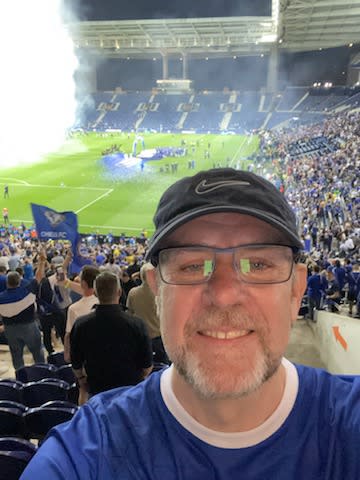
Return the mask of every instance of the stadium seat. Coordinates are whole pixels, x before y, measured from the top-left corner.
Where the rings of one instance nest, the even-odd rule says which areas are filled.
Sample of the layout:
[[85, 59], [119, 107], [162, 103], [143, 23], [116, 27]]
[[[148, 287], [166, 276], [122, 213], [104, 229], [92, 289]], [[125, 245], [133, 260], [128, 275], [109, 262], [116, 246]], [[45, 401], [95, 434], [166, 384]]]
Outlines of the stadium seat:
[[1, 479], [6, 480], [18, 480], [33, 455], [26, 451], [0, 451], [0, 465]]
[[37, 451], [37, 446], [31, 442], [27, 440], [15, 437], [0, 437], [0, 451], [24, 451], [33, 454]]
[[47, 359], [49, 364], [52, 364], [58, 367], [60, 367], [64, 365], [68, 365], [64, 358], [64, 353], [63, 351], [61, 352], [54, 352], [48, 355], [48, 359]]
[[20, 410], [23, 412], [24, 412], [29, 408], [27, 407], [21, 403], [13, 401], [4, 400], [0, 400], [0, 408], [15, 408]]
[[64, 401], [60, 400], [55, 400], [47, 402], [45, 404], [41, 405], [41, 407], [58, 408], [74, 408], [78, 409], [79, 407], [78, 405], [74, 403], [67, 400]]
[[16, 371], [16, 379], [24, 383], [35, 382], [45, 378], [57, 378], [57, 366], [50, 364], [34, 364], [34, 365], [22, 367]]
[[43, 439], [51, 428], [59, 424], [70, 420], [77, 411], [77, 406], [70, 407], [55, 407], [39, 406], [41, 407], [31, 408], [24, 414], [24, 420], [26, 435], [30, 438], [39, 439], [39, 440]]
[[49, 401], [54, 400], [67, 400], [68, 396], [69, 385], [65, 382], [61, 380], [57, 379], [46, 379], [41, 381], [35, 382], [31, 382], [24, 385], [23, 392], [23, 402], [26, 406], [31, 407], [38, 407]]
[[76, 378], [72, 369], [71, 365], [64, 365], [60, 367], [59, 367], [57, 372], [58, 378], [63, 380], [70, 384], [70, 385], [74, 383], [76, 380]]
[[24, 428], [23, 413], [22, 409], [14, 408], [7, 408], [3, 407], [5, 408], [0, 408], [0, 436], [15, 436], [24, 437]]
[[69, 387], [67, 400], [77, 405], [78, 403], [79, 393], [79, 389], [76, 383], [74, 383]]
[[13, 401], [21, 403], [22, 401], [22, 389], [23, 387], [21, 383], [21, 387], [18, 382], [13, 382], [5, 380], [4, 380], [0, 382], [0, 400], [6, 400]]

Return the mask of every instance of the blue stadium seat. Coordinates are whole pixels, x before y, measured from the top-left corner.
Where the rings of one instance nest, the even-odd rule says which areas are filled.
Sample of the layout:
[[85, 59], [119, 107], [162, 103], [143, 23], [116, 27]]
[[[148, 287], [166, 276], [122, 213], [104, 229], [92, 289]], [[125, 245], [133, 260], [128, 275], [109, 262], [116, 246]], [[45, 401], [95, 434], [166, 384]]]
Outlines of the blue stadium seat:
[[63, 380], [70, 384], [70, 385], [76, 382], [76, 378], [71, 366], [72, 365], [64, 365], [60, 367], [59, 367], [57, 372], [58, 378]]
[[15, 408], [20, 410], [23, 412], [24, 412], [29, 408], [27, 407], [21, 403], [13, 401], [5, 400], [0, 400], [0, 408]]
[[14, 436], [24, 437], [24, 428], [23, 413], [22, 409], [14, 408], [7, 408], [3, 407], [5, 408], [0, 408], [0, 436]]
[[47, 402], [45, 404], [41, 405], [41, 407], [58, 408], [74, 408], [78, 409], [79, 408], [77, 404], [74, 403], [67, 400], [64, 401], [60, 400], [55, 400]]
[[29, 462], [33, 455], [26, 451], [0, 451], [0, 465], [1, 479], [12, 480], [18, 480]]
[[38, 407], [49, 401], [54, 400], [67, 400], [68, 396], [69, 385], [65, 382], [61, 380], [57, 379], [46, 379], [36, 382], [31, 382], [24, 385], [23, 390], [23, 402], [26, 406], [31, 407]]
[[57, 366], [50, 364], [34, 364], [34, 365], [22, 367], [16, 371], [16, 379], [24, 383], [33, 382], [38, 381], [45, 378], [57, 378]]
[[69, 363], [65, 362], [64, 356], [64, 352], [63, 351], [61, 352], [54, 352], [50, 354], [49, 354], [47, 359], [49, 364], [52, 364], [58, 367], [60, 367]]
[[57, 407], [39, 406], [41, 407], [31, 408], [24, 414], [24, 420], [26, 435], [30, 438], [38, 439], [40, 440], [44, 438], [51, 428], [59, 424], [70, 420], [77, 411], [77, 406], [70, 407]]
[[79, 393], [79, 389], [76, 383], [74, 383], [69, 387], [67, 400], [75, 404], [78, 404]]
[[23, 387], [21, 383], [21, 387], [18, 382], [13, 382], [5, 380], [4, 380], [0, 382], [0, 400], [6, 400], [13, 401], [21, 403], [22, 401], [22, 389]]
[[0, 437], [0, 451], [24, 451], [29, 453], [33, 455], [37, 450], [37, 446], [31, 442], [27, 440], [15, 437]]

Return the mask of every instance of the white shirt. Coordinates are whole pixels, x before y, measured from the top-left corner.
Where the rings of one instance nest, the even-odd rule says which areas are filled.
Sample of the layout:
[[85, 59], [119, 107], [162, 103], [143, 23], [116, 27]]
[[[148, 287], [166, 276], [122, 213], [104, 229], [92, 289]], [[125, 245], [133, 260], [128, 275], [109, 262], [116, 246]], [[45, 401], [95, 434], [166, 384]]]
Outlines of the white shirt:
[[85, 296], [76, 302], [71, 305], [68, 309], [67, 318], [66, 329], [66, 333], [70, 333], [75, 321], [79, 316], [87, 314], [91, 312], [93, 306], [99, 303], [97, 298], [94, 294], [90, 296]]

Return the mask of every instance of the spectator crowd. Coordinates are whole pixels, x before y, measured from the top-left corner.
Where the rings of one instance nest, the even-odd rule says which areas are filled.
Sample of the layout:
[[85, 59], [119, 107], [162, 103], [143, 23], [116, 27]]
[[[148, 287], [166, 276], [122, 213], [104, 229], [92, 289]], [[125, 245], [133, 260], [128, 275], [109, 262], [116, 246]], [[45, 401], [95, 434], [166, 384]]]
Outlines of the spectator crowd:
[[[0, 227], [0, 312], [3, 317], [2, 339], [9, 342], [15, 370], [23, 366], [22, 351], [25, 345], [34, 347], [24, 333], [21, 340], [8, 341], [12, 334], [7, 327], [6, 315], [14, 315], [21, 326], [23, 319], [23, 307], [29, 309], [32, 329], [36, 320], [42, 331], [43, 342], [48, 354], [53, 353], [52, 334], [53, 329], [64, 344], [66, 361], [75, 363], [75, 370], [80, 386], [83, 385], [83, 401], [87, 400], [87, 395], [99, 391], [99, 382], [93, 378], [94, 392], [88, 391], [86, 366], [90, 364], [78, 327], [73, 335], [78, 351], [71, 347], [72, 331], [78, 317], [90, 315], [86, 322], [97, 321], [93, 312], [111, 311], [112, 318], [120, 317], [130, 323], [130, 316], [136, 316], [141, 320], [135, 333], [129, 331], [133, 344], [140, 342], [147, 353], [132, 360], [135, 380], [139, 382], [149, 370], [148, 344], [152, 346], [156, 361], [163, 363], [169, 362], [162, 344], [154, 299], [146, 281], [147, 264], [143, 261], [147, 245], [147, 231], [143, 231], [139, 237], [91, 235], [83, 238], [82, 250], [91, 261], [92, 265], [85, 266], [80, 274], [70, 274], [71, 255], [69, 243], [50, 240], [45, 244], [40, 244], [34, 228], [27, 228], [24, 224], [18, 227], [6, 224]], [[345, 302], [350, 316], [360, 318], [360, 225], [359, 221], [360, 203], [360, 131], [360, 112], [337, 114], [329, 117], [324, 123], [260, 133], [260, 152], [254, 158], [253, 168], [264, 174], [266, 168], [270, 179], [283, 191], [296, 214], [304, 246], [305, 261], [308, 266], [308, 288], [306, 296], [310, 318], [314, 319], [314, 309], [328, 309], [332, 312], [339, 312], [341, 304]], [[19, 304], [17, 309], [10, 312], [7, 307], [9, 288], [14, 296], [17, 291]], [[44, 360], [44, 356], [37, 345], [33, 353], [34, 361]], [[101, 339], [110, 348], [115, 348], [116, 338], [112, 345], [105, 337]], [[98, 286], [99, 294], [95, 295], [97, 277], [102, 278]], [[108, 288], [113, 292], [109, 299], [104, 291]], [[106, 272], [114, 277], [108, 278], [98, 277]], [[103, 305], [120, 305], [110, 309]], [[97, 337], [93, 331], [89, 338]], [[127, 377], [125, 385], [132, 382]], [[110, 351], [107, 358], [112, 358]]]

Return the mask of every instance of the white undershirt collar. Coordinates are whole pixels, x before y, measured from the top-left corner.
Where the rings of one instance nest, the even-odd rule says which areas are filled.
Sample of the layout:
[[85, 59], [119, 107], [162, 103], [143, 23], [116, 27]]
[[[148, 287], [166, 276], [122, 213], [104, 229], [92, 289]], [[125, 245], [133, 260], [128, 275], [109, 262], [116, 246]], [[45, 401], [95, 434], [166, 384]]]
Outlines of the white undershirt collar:
[[278, 430], [286, 420], [290, 413], [296, 400], [299, 386], [299, 380], [297, 371], [294, 365], [284, 358], [282, 362], [286, 372], [286, 382], [284, 392], [281, 400], [278, 406], [271, 416], [261, 425], [249, 431], [236, 433], [228, 433], [215, 431], [204, 426], [198, 422], [185, 410], [176, 397], [172, 388], [172, 378], [174, 367], [172, 366], [165, 370], [161, 376], [160, 383], [161, 394], [164, 402], [169, 411], [182, 426], [192, 434], [206, 443], [216, 447], [229, 449], [250, 447], [260, 443], [268, 438]]

